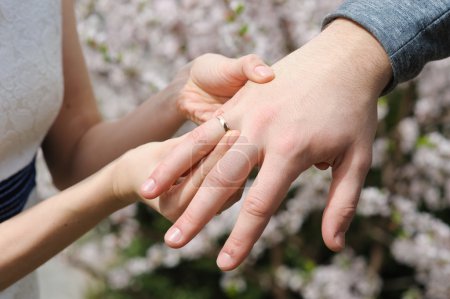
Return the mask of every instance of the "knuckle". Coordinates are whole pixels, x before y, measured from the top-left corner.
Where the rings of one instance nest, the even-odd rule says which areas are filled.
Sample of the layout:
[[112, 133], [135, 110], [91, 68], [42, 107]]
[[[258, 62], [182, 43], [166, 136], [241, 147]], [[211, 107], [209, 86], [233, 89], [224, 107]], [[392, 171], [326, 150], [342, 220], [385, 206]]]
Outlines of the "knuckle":
[[258, 55], [254, 54], [249, 54], [243, 57], [243, 59], [244, 63], [250, 64], [260, 62], [258, 61], [262, 61], [261, 60]]
[[352, 205], [350, 205], [348, 206], [340, 207], [338, 211], [337, 212], [338, 216], [346, 222], [348, 222], [349, 223], [353, 218], [355, 214], [356, 210], [356, 206]]
[[186, 226], [183, 224], [187, 224], [187, 227], [199, 228], [201, 226], [201, 222], [199, 220], [200, 218], [195, 216], [190, 209], [186, 209], [186, 210], [182, 215], [180, 218], [180, 220], [182, 224], [181, 226]]
[[297, 148], [297, 141], [293, 139], [288, 136], [285, 137], [280, 139], [277, 145], [277, 150], [280, 155], [285, 156], [290, 156]]
[[271, 123], [277, 116], [279, 112], [279, 108], [275, 106], [271, 105], [266, 105], [266, 106], [259, 110], [255, 117], [255, 122], [266, 124], [266, 125]]
[[278, 112], [278, 108], [270, 106], [266, 106], [260, 108], [257, 114], [254, 114], [244, 121], [251, 129], [247, 133], [247, 137], [252, 140], [258, 140], [262, 136], [266, 135], [268, 129], [273, 122], [277, 116]]
[[223, 174], [219, 173], [216, 169], [214, 169], [206, 176], [205, 181], [205, 185], [208, 187], [222, 187], [227, 186], [229, 181], [225, 178]]
[[243, 238], [237, 237], [234, 235], [230, 235], [227, 241], [227, 245], [225, 249], [231, 256], [235, 256], [237, 251], [241, 251], [241, 249], [246, 249], [246, 247], [248, 247], [247, 243]]
[[190, 133], [189, 136], [191, 140], [194, 144], [205, 144], [207, 141], [207, 136], [205, 130], [202, 126], [199, 126]]
[[263, 197], [255, 194], [251, 194], [253, 195], [249, 195], [249, 197], [244, 203], [243, 209], [249, 214], [252, 216], [259, 218], [265, 218], [269, 216], [270, 216], [270, 208], [268, 205], [267, 201], [262, 198]]
[[278, 155], [289, 158], [296, 158], [299, 154], [304, 155], [304, 153], [307, 148], [308, 141], [302, 137], [302, 139], [295, 135], [289, 132], [287, 132], [280, 137], [277, 142], [275, 150]]
[[371, 166], [372, 162], [372, 151], [371, 150], [359, 155], [357, 155], [356, 160], [356, 168], [358, 172], [359, 173], [363, 174], [367, 174], [367, 173]]

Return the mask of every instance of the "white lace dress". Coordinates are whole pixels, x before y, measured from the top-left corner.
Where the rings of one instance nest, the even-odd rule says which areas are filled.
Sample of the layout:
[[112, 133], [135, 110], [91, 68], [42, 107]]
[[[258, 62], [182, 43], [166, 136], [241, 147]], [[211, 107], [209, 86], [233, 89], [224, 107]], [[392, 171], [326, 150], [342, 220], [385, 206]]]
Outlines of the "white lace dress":
[[[30, 162], [33, 158], [47, 132], [57, 115], [62, 101], [63, 90], [61, 28], [61, 0], [0, 0], [0, 181], [11, 176]], [[0, 293], [0, 299], [34, 299], [39, 297], [36, 276], [32, 274]], [[34, 201], [35, 192], [31, 193], [27, 206]]]

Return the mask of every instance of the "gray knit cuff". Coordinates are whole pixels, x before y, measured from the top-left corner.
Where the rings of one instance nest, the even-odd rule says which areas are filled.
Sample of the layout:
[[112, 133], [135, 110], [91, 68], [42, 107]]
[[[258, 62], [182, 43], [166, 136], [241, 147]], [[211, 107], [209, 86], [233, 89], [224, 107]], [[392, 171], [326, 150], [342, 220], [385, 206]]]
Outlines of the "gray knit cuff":
[[389, 56], [393, 72], [393, 78], [383, 93], [391, 91], [397, 84], [411, 79], [418, 75], [426, 63], [430, 61], [444, 58], [450, 56], [450, 0], [435, 0], [431, 1], [419, 0], [347, 0], [333, 13], [327, 16], [323, 22], [323, 28], [337, 18], [347, 18], [359, 24], [377, 38]]

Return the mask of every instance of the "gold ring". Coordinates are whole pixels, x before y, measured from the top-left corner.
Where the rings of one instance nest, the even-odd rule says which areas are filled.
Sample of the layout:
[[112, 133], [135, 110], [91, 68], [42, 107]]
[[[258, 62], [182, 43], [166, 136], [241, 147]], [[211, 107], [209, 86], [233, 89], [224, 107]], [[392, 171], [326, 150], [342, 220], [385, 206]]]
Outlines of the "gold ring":
[[222, 127], [224, 128], [225, 132], [229, 131], [230, 129], [227, 124], [225, 120], [222, 115], [218, 115], [220, 116], [216, 116], [216, 117], [219, 121]]

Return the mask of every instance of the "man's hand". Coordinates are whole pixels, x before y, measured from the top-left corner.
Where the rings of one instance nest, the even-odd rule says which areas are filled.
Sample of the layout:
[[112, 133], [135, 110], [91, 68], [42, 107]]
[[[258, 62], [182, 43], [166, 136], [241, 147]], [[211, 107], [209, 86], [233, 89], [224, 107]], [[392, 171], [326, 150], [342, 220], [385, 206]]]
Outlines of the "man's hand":
[[[327, 206], [323, 214], [322, 232], [325, 243], [331, 250], [340, 251], [345, 245], [345, 235], [355, 211], [364, 180], [371, 163], [371, 151], [377, 123], [376, 106], [377, 98], [390, 79], [391, 69], [387, 55], [376, 39], [362, 28], [350, 21], [338, 19], [308, 44], [273, 65], [277, 79], [263, 85], [249, 83], [222, 107], [223, 116], [230, 127], [241, 131], [241, 136], [238, 140], [209, 173], [187, 209], [166, 234], [166, 243], [172, 247], [180, 247], [189, 242], [216, 213], [247, 177], [254, 166], [262, 165], [257, 178], [247, 195], [234, 229], [225, 244], [218, 258], [218, 265], [223, 270], [231, 270], [238, 266], [248, 254], [286, 194], [292, 182], [305, 170], [315, 164], [322, 169], [332, 165], [332, 179]], [[176, 178], [186, 171], [206, 153], [201, 147], [194, 151], [193, 140], [210, 150], [212, 142], [206, 127], [200, 126], [196, 130], [190, 143], [180, 144], [156, 169], [150, 177], [153, 187], [141, 191], [146, 198], [156, 197], [171, 186]]]

